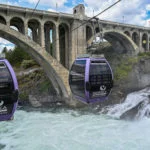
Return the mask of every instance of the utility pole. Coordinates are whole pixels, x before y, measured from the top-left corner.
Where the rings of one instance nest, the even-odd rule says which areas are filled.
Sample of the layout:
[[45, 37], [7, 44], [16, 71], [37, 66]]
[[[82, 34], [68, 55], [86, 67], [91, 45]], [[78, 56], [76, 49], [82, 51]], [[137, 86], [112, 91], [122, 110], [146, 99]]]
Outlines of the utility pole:
[[57, 1], [56, 4], [56, 11], [57, 13], [58, 6]]
[[93, 10], [93, 18], [94, 16], [94, 8]]
[[123, 17], [122, 15], [123, 19], [123, 23], [125, 23], [124, 15]]

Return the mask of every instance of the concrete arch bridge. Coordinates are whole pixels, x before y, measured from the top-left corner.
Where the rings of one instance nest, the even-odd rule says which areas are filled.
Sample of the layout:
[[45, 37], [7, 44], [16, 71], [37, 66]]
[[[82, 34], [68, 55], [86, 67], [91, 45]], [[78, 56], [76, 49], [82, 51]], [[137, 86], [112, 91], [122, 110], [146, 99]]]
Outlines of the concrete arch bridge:
[[[33, 9], [26, 8], [6, 5], [0, 4], [0, 37], [4, 38], [13, 43], [23, 48], [27, 52], [41, 65], [51, 81], [54, 87], [58, 94], [64, 96], [62, 97], [67, 97], [66, 102], [70, 104], [73, 104], [70, 99], [71, 93], [68, 81], [69, 71], [68, 71], [76, 57], [81, 54], [85, 54], [87, 45], [91, 43], [96, 32], [97, 36], [100, 32], [101, 34], [99, 25], [102, 27], [104, 36], [112, 45], [114, 47], [123, 52], [130, 52], [135, 55], [140, 52], [149, 51], [150, 47], [149, 40], [150, 42], [150, 29], [148, 28], [125, 24], [101, 20], [99, 20], [99, 24], [94, 20], [88, 21], [89, 17], [86, 16], [85, 11], [85, 7], [81, 4], [73, 8], [73, 14], [70, 14], [37, 10], [33, 13]], [[80, 28], [76, 27], [80, 26]], [[78, 28], [75, 30], [73, 29]]]

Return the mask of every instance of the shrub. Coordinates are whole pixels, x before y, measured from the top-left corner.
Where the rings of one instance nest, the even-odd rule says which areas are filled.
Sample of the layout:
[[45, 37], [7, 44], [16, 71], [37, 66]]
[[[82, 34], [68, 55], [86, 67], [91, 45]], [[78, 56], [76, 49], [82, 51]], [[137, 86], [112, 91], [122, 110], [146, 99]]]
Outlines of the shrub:
[[27, 53], [19, 47], [15, 47], [14, 50], [10, 50], [8, 51], [5, 47], [4, 50], [1, 52], [5, 53], [6, 57], [6, 59], [8, 59], [11, 64], [17, 67], [20, 67], [20, 65], [24, 59], [27, 60], [31, 59], [31, 57], [27, 54], [29, 53]]
[[122, 61], [118, 67], [116, 68], [114, 76], [116, 81], [117, 80], [123, 79], [127, 77], [129, 72], [132, 70], [133, 65], [135, 65], [138, 61], [137, 57], [131, 57], [133, 58], [128, 58]]
[[33, 60], [23, 60], [21, 64], [21, 67], [25, 69], [29, 68], [38, 64]]
[[143, 58], [144, 57], [145, 58], [149, 58], [150, 56], [150, 52], [140, 52], [138, 55], [139, 58]]

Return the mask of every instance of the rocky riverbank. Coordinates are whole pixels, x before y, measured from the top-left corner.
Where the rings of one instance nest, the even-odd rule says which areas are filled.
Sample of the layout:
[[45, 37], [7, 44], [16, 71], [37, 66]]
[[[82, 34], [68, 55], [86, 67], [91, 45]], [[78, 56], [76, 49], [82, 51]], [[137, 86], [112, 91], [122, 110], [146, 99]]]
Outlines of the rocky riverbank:
[[19, 103], [22, 105], [31, 105], [34, 107], [46, 107], [52, 105], [62, 105], [62, 103], [63, 103], [61, 98], [57, 96], [56, 95], [54, 88], [53, 88], [51, 83], [48, 78], [45, 74], [42, 68], [35, 66], [37, 67], [33, 67], [26, 69], [16, 69], [16, 73], [19, 85]]

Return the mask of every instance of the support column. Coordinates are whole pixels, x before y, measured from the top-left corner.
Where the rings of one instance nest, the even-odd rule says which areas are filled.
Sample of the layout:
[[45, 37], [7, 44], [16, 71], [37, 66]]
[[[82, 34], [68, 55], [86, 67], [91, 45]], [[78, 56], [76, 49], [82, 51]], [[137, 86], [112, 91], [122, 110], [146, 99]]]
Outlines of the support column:
[[143, 32], [139, 31], [139, 52], [145, 52], [143, 51], [142, 42], [142, 33]]
[[56, 25], [56, 32], [55, 30], [56, 34], [56, 38], [54, 42], [55, 42], [55, 49], [56, 53], [55, 51], [57, 61], [60, 61], [60, 55], [59, 42], [59, 25]]
[[32, 32], [33, 41], [37, 42], [38, 41], [37, 32], [37, 28], [35, 27], [33, 27]]
[[[77, 46], [78, 44], [77, 51], [77, 55], [81, 55], [86, 53], [85, 45], [84, 40], [85, 40], [84, 37], [84, 26], [81, 26], [81, 27], [77, 29]], [[79, 22], [77, 25], [77, 27], [81, 25], [82, 23], [83, 22]]]
[[50, 47], [50, 28], [46, 26], [45, 27], [45, 48], [47, 52], [51, 54], [51, 53], [50, 50], [51, 52]]
[[52, 38], [51, 36], [52, 40], [52, 44], [51, 42], [52, 46], [53, 57], [56, 58], [56, 47], [55, 47], [56, 33], [55, 28], [53, 26], [52, 33]]
[[147, 53], [149, 45], [148, 42], [148, 32], [146, 35], [146, 46], [145, 50]]
[[24, 35], [28, 37], [28, 22], [26, 20], [24, 23]]
[[148, 39], [147, 40], [147, 51], [149, 51], [150, 50], [149, 47], [150, 46], [149, 39], [149, 34], [147, 34]]
[[41, 23], [39, 29], [40, 40], [40, 44], [43, 49], [45, 49], [45, 36], [44, 29], [44, 25], [45, 24]]
[[68, 59], [69, 67], [68, 65], [69, 69], [70, 69], [72, 65], [72, 39], [71, 41], [72, 37], [71, 26], [69, 29], [68, 38], [69, 43], [68, 47], [69, 45], [68, 52]]
[[77, 42], [78, 44], [77, 39], [77, 30], [74, 30], [78, 25], [76, 21], [75, 21], [71, 24], [70, 29], [70, 30], [69, 34], [70, 32], [69, 39], [70, 37], [69, 41], [70, 45], [69, 56], [69, 68], [71, 68], [72, 64], [76, 58], [77, 54], [77, 48], [78, 50], [77, 45], [78, 45]]
[[69, 69], [69, 52], [68, 54], [69, 49], [69, 45], [68, 40], [69, 42], [68, 31], [68, 27], [65, 32], [65, 38], [66, 36], [65, 43], [65, 67]]
[[9, 28], [10, 26], [10, 19], [7, 19], [6, 22], [6, 24]]

